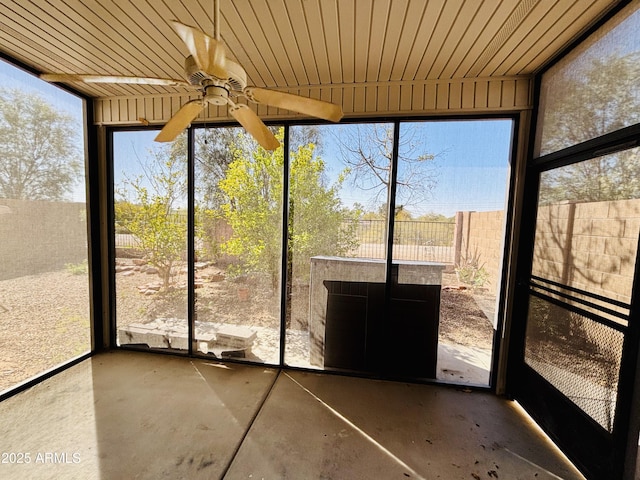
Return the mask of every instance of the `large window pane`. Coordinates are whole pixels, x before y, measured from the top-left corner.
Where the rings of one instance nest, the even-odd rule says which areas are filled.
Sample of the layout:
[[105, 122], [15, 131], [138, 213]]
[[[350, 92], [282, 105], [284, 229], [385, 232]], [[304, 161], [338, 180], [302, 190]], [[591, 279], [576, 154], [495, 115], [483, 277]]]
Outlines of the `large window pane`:
[[89, 351], [91, 347], [89, 311], [87, 236], [87, 214], [85, 184], [84, 131], [83, 104], [81, 100], [0, 61], [0, 193], [0, 391]]
[[[292, 127], [291, 134], [289, 236], [290, 240], [288, 300], [285, 363], [296, 366], [365, 371], [417, 377], [436, 377], [436, 354], [439, 368], [437, 378], [445, 381], [488, 384], [494, 330], [496, 298], [499, 292], [505, 203], [513, 121], [490, 121], [401, 123], [394, 219], [393, 257], [390, 287], [385, 284], [389, 226], [388, 212], [393, 148], [393, 124], [373, 124]], [[384, 303], [388, 286], [391, 293], [389, 304]]]
[[[119, 344], [138, 344], [161, 348], [187, 348], [186, 271], [194, 272], [194, 349], [202, 354], [279, 364], [282, 321], [286, 330], [284, 363], [295, 366], [434, 378], [439, 331], [467, 342], [465, 351], [448, 349], [449, 358], [465, 358], [461, 364], [438, 360], [449, 382], [488, 383], [496, 295], [499, 291], [501, 243], [512, 125], [511, 120], [401, 123], [397, 177], [393, 176], [394, 123], [292, 126], [289, 130], [288, 166], [282, 148], [270, 152], [260, 148], [242, 128], [218, 127], [194, 130], [194, 184], [186, 185], [185, 136], [169, 146], [146, 145], [151, 159], [146, 161], [134, 148], [148, 134], [121, 131], [114, 138], [116, 178], [117, 310]], [[389, 340], [399, 345], [423, 336], [423, 317], [416, 325], [400, 325], [399, 319], [407, 317], [406, 307], [414, 298], [393, 298], [393, 289], [399, 286], [403, 293], [407, 287], [433, 309], [434, 342], [427, 350], [422, 343], [409, 351], [430, 351], [432, 371], [426, 372], [410, 354], [396, 355], [387, 348]], [[153, 254], [142, 243], [152, 229], [154, 242], [176, 240], [176, 256], [169, 269], [151, 268], [151, 273], [171, 272], [153, 287], [139, 285], [140, 273], [147, 270]], [[194, 190], [195, 263], [186, 265], [185, 188]], [[395, 202], [392, 271], [386, 272], [391, 224], [388, 215], [394, 178], [398, 179]], [[460, 297], [450, 299], [446, 316], [439, 310], [442, 285], [446, 287], [443, 297], [461, 294], [467, 301], [459, 311]], [[283, 143], [285, 128], [270, 127]], [[283, 200], [288, 199], [288, 218], [283, 226]], [[429, 292], [414, 292], [414, 284], [429, 287]], [[451, 326], [444, 323], [453, 316], [459, 321]], [[145, 204], [164, 206], [155, 210], [145, 209]], [[283, 250], [283, 232], [287, 238], [287, 249]]]
[[640, 91], [637, 86], [640, 75], [640, 1], [635, 1], [618, 15], [545, 73], [541, 85], [540, 110], [536, 132], [535, 155], [540, 156], [559, 150], [640, 122]]
[[361, 124], [355, 125], [300, 126], [291, 128], [289, 176], [290, 189], [289, 212], [289, 277], [285, 362], [290, 365], [307, 367], [369, 370], [371, 361], [366, 358], [367, 340], [365, 319], [367, 306], [366, 294], [359, 290], [374, 282], [380, 287], [385, 278], [387, 212], [393, 133], [393, 124]]
[[155, 131], [139, 132], [115, 132], [113, 137], [114, 203], [115, 236], [116, 312], [117, 340], [119, 345], [130, 344], [155, 348], [188, 350], [187, 295], [187, 177], [186, 134], [182, 135], [171, 144], [154, 143]]
[[[195, 136], [196, 262], [196, 306], [195, 335], [199, 351], [222, 357], [232, 357], [278, 365], [280, 359], [280, 291], [281, 275], [283, 182], [284, 160], [282, 147], [270, 153], [260, 147], [240, 128], [197, 129]], [[282, 143], [284, 130], [275, 128], [276, 135]]]
[[500, 120], [404, 122], [400, 126], [393, 246], [393, 262], [398, 285], [392, 288], [392, 325], [387, 337], [397, 339], [395, 343], [409, 345], [405, 359], [414, 361], [411, 370], [422, 376], [435, 376], [440, 380], [458, 383], [489, 384], [497, 298], [500, 294], [505, 204], [506, 197], [513, 121]]

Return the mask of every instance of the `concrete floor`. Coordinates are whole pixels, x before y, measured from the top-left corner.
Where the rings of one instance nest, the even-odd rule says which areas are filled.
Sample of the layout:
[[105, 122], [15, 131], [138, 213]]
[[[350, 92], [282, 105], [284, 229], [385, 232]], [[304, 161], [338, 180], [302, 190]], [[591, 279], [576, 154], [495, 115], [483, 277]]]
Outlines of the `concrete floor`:
[[429, 385], [415, 385], [264, 368], [134, 352], [118, 351], [97, 355], [32, 388], [0, 403], [0, 478], [31, 479], [371, 479], [575, 479], [583, 478], [521, 411], [518, 405], [487, 393]]
[[438, 381], [448, 383], [464, 384], [488, 387], [490, 382], [491, 360], [492, 351], [488, 349], [451, 344], [439, 342], [438, 347], [437, 368], [436, 377]]

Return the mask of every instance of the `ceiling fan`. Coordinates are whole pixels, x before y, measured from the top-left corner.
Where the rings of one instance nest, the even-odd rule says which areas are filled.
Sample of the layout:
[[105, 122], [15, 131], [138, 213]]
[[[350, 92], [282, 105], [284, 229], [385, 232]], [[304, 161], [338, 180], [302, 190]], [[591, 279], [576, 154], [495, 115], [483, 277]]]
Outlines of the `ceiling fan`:
[[219, 10], [218, 1], [214, 0], [214, 24], [216, 39], [195, 28], [176, 21], [169, 22], [185, 44], [190, 54], [185, 61], [185, 80], [173, 79], [81, 74], [47, 73], [39, 75], [44, 81], [58, 82], [109, 83], [158, 85], [196, 87], [203, 93], [201, 98], [187, 102], [165, 125], [154, 140], [162, 143], [173, 141], [200, 113], [209, 103], [217, 106], [228, 105], [228, 113], [239, 122], [256, 140], [266, 150], [276, 150], [280, 143], [253, 110], [243, 103], [237, 103], [233, 100], [238, 97], [244, 97], [253, 102], [285, 109], [336, 122], [344, 116], [340, 106], [327, 102], [274, 90], [247, 85], [247, 76], [245, 70], [237, 63], [232, 61], [226, 57], [226, 48], [219, 38]]

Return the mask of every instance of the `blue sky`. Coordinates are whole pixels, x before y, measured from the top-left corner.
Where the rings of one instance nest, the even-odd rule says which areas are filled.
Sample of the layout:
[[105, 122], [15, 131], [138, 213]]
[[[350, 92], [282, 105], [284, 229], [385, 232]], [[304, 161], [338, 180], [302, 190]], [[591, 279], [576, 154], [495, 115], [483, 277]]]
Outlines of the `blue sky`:
[[[421, 151], [436, 155], [436, 187], [432, 190], [430, 200], [419, 205], [411, 205], [406, 208], [414, 217], [428, 213], [436, 213], [451, 216], [460, 210], [490, 211], [504, 209], [513, 123], [509, 118], [498, 120], [436, 120], [413, 122], [406, 125], [416, 132], [415, 137], [423, 140], [423, 144], [417, 148], [416, 153]], [[363, 194], [346, 182], [341, 193], [344, 203], [348, 205], [358, 202], [372, 209]], [[324, 157], [334, 174], [344, 168], [338, 152], [330, 147], [325, 147]], [[401, 135], [410, 128], [401, 128]]]
[[[41, 80], [35, 76], [0, 60], [0, 85], [6, 88], [16, 88], [29, 93], [37, 93], [59, 111], [64, 112], [70, 115], [76, 125], [74, 131], [79, 133], [76, 140], [80, 153], [84, 152], [83, 123], [83, 102], [80, 98], [65, 91], [55, 86]], [[69, 196], [71, 200], [78, 202], [86, 202], [85, 177], [81, 176], [76, 181]]]
[[[418, 147], [426, 152], [437, 155], [437, 183], [431, 194], [430, 200], [419, 205], [411, 205], [408, 209], [415, 216], [427, 213], [438, 213], [450, 216], [459, 210], [499, 210], [504, 208], [505, 200], [511, 139], [512, 121], [508, 119], [492, 120], [449, 120], [410, 122], [423, 141]], [[0, 60], [0, 81], [2, 85], [39, 93], [61, 111], [69, 113], [79, 125], [77, 131], [81, 133], [83, 112], [81, 99]], [[117, 133], [114, 145], [116, 159], [115, 176], [116, 184], [121, 180], [122, 162], [133, 176], [140, 172], [135, 155], [145, 158], [149, 149], [159, 147], [153, 141], [157, 131], [136, 131], [138, 132]], [[327, 172], [331, 182], [345, 167], [338, 149], [330, 135], [325, 135], [322, 156], [327, 165]], [[356, 201], [372, 209], [376, 208], [364, 192], [345, 182], [340, 194], [344, 204], [351, 207]], [[79, 178], [72, 193], [73, 201], [84, 201], [84, 178]], [[83, 149], [83, 138], [78, 136], [78, 148]]]
[[59, 110], [68, 113], [77, 121], [81, 123], [83, 115], [82, 104], [82, 100], [78, 97], [67, 92], [53, 85], [43, 81], [35, 76], [20, 69], [10, 64], [0, 60], [0, 84], [5, 87], [12, 88], [17, 88], [27, 92], [38, 93]]
[[425, 122], [424, 127], [427, 131], [427, 138], [434, 152], [444, 152], [438, 161], [441, 171], [432, 201], [424, 208], [428, 211], [452, 215], [457, 211], [473, 210], [478, 211], [502, 210], [505, 205], [508, 181], [509, 162], [513, 121], [509, 119], [503, 120], [483, 120], [436, 122]]
[[[411, 205], [408, 209], [414, 217], [427, 213], [437, 213], [451, 216], [461, 210], [489, 211], [503, 209], [506, 200], [509, 160], [513, 122], [509, 119], [490, 120], [460, 120], [411, 122], [410, 126], [419, 133], [415, 136], [425, 140], [418, 150], [437, 155], [437, 183], [430, 200], [419, 205]], [[141, 173], [136, 156], [144, 160], [149, 149], [159, 148], [153, 140], [158, 131], [138, 131], [134, 132], [117, 132], [114, 141], [115, 166], [114, 173], [116, 183], [121, 181], [123, 167], [132, 177]], [[326, 164], [329, 181], [333, 181], [345, 167], [336, 143], [328, 132], [332, 127], [328, 126], [324, 135], [322, 157]], [[351, 206], [356, 202], [364, 205], [374, 211], [378, 205], [369, 201], [367, 193], [353, 187], [347, 180], [339, 193], [344, 205]]]

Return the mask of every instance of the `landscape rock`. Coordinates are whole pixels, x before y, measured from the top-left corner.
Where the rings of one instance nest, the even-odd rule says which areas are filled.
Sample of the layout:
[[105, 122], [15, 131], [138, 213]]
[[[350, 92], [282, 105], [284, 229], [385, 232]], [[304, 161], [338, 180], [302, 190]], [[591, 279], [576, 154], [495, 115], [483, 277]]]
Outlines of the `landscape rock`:
[[220, 282], [225, 280], [225, 275], [220, 272], [215, 272], [217, 273], [212, 273], [204, 277], [210, 282]]
[[115, 272], [118, 273], [133, 271], [136, 268], [132, 265], [116, 265], [115, 268]]

